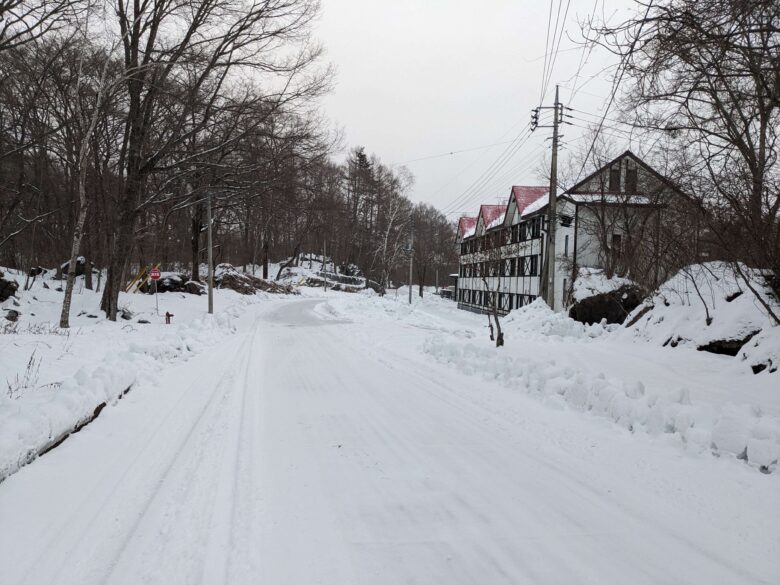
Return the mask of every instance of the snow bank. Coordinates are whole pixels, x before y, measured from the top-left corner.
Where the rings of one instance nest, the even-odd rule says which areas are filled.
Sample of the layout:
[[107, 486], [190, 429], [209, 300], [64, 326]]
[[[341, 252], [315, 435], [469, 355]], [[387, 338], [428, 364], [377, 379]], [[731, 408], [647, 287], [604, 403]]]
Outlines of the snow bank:
[[635, 285], [633, 281], [629, 279], [616, 276], [607, 279], [603, 269], [591, 268], [584, 267], [579, 269], [577, 277], [574, 282], [572, 292], [572, 298], [573, 302], [578, 302], [587, 298], [601, 294], [608, 293], [625, 286]]
[[780, 418], [765, 416], [757, 406], [727, 404], [719, 407], [711, 404], [692, 404], [688, 391], [684, 388], [664, 393], [648, 392], [640, 381], [628, 382], [600, 374], [588, 374], [552, 359], [546, 360], [530, 359], [470, 341], [456, 340], [439, 335], [429, 338], [422, 349], [441, 363], [448, 364], [469, 375], [477, 375], [543, 398], [549, 402], [567, 404], [574, 409], [606, 418], [634, 433], [642, 432], [651, 435], [672, 435], [686, 450], [697, 453], [711, 451], [714, 455], [737, 457], [767, 472], [775, 471], [780, 450]]
[[570, 318], [564, 313], [552, 311], [549, 307], [540, 297], [530, 304], [512, 311], [504, 318], [500, 322], [506, 337], [513, 336], [520, 336], [525, 339], [532, 338], [542, 341], [549, 338], [560, 338], [584, 340], [596, 338], [617, 327], [600, 323], [589, 325], [578, 322]]
[[[626, 320], [626, 328], [619, 332], [621, 336], [667, 346], [692, 346], [699, 349], [712, 348], [712, 344], [723, 346], [729, 351], [728, 344], [718, 343], [732, 341], [733, 354], [755, 369], [776, 372], [780, 363], [780, 327], [774, 325], [759, 301], [727, 263], [711, 262], [686, 267], [661, 286], [656, 293], [635, 309]], [[768, 287], [760, 287], [759, 292], [764, 300], [779, 313], [780, 305]], [[749, 340], [741, 349], [737, 349], [745, 339]], [[752, 274], [749, 268], [742, 269]]]
[[164, 363], [188, 357], [215, 343], [233, 330], [232, 320], [242, 312], [240, 305], [232, 305], [223, 312], [177, 325], [148, 340], [123, 340], [114, 330], [112, 338], [103, 341], [115, 346], [100, 359], [86, 364], [61, 382], [24, 392], [15, 397], [0, 393], [0, 481], [34, 459], [42, 452], [91, 419], [97, 409], [116, 402], [128, 388], [143, 380], [151, 381], [151, 377]]

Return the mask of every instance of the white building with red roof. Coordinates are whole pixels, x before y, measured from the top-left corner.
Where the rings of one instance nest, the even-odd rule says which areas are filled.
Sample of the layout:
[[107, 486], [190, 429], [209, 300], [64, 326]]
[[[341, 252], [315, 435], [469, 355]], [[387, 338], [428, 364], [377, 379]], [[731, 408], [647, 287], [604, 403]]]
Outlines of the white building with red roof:
[[[554, 310], [562, 310], [568, 306], [572, 282], [580, 267], [603, 268], [609, 262], [612, 269], [619, 269], [621, 260], [632, 256], [634, 270], [644, 259], [647, 269], [658, 271], [658, 247], [654, 237], [662, 222], [662, 211], [684, 196], [668, 181], [630, 152], [626, 152], [558, 196], [555, 247]], [[548, 220], [549, 188], [545, 186], [512, 186], [506, 205], [482, 205], [476, 218], [461, 218], [458, 229], [460, 260], [456, 297], [460, 308], [486, 313], [495, 302], [500, 313], [505, 314], [536, 299], [542, 292], [542, 273], [545, 262]]]

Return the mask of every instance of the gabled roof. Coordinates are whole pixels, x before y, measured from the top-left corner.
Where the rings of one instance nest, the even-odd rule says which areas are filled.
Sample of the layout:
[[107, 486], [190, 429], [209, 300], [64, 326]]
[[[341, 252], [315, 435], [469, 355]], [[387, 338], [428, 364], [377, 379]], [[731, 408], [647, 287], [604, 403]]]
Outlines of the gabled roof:
[[513, 186], [510, 195], [510, 202], [514, 197], [517, 207], [517, 212], [521, 214], [528, 205], [542, 197], [547, 197], [549, 193], [549, 186]]
[[516, 215], [523, 215], [528, 206], [542, 199], [546, 200], [549, 192], [549, 188], [544, 186], [513, 186], [510, 193], [505, 223], [508, 225], [513, 223]]
[[481, 218], [481, 223], [484, 229], [487, 230], [496, 227], [502, 223], [507, 209], [507, 205], [481, 205], [477, 223], [479, 226], [479, 221]]
[[643, 169], [673, 190], [686, 197], [689, 197], [668, 178], [662, 175], [637, 156], [631, 150], [627, 150], [612, 160], [606, 163], [567, 190], [565, 194], [584, 193], [591, 193], [592, 189], [583, 188], [594, 178], [620, 160], [625, 158], [629, 158], [635, 162], [638, 167], [642, 167]]
[[477, 217], [461, 217], [458, 223], [457, 234], [461, 239], [465, 239], [475, 234], [477, 222]]

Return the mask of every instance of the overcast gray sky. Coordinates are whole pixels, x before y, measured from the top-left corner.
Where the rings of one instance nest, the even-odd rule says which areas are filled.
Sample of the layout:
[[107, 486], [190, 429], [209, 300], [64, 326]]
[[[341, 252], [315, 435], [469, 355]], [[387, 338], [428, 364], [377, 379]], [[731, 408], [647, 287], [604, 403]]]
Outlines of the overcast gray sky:
[[[550, 3], [544, 0], [322, 0], [322, 14], [315, 32], [327, 49], [327, 59], [338, 68], [335, 89], [324, 101], [324, 111], [334, 125], [343, 129], [347, 147], [361, 145], [387, 163], [405, 163], [416, 177], [411, 199], [431, 203], [448, 212], [475, 211], [480, 203], [506, 199], [511, 184], [539, 184], [539, 168], [549, 152], [549, 130], [539, 129], [518, 148], [512, 143], [448, 156], [408, 162], [423, 157], [510, 141], [526, 132], [532, 107], [539, 106]], [[593, 52], [576, 78], [584, 53], [565, 36], [579, 37], [579, 23], [594, 11], [594, 0], [571, 0], [565, 22], [564, 17], [567, 1], [560, 2], [564, 33], [544, 104], [552, 103], [555, 83], [560, 83], [562, 103], [583, 111], [573, 123], [581, 125], [601, 114], [611, 87], [608, 74], [593, 75], [615, 60], [603, 52]], [[597, 14], [622, 15], [632, 0], [597, 0]], [[580, 128], [565, 127], [563, 158], [583, 141]], [[508, 147], [505, 163], [498, 171], [490, 168]], [[552, 25], [558, 16], [559, 1], [553, 0]], [[582, 89], [571, 99], [575, 82]]]

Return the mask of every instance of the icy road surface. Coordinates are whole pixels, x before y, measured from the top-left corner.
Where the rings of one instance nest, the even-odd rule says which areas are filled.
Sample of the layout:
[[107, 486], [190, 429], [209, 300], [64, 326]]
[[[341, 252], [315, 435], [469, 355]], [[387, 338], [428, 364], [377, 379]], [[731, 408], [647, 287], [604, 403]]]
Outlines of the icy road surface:
[[425, 360], [418, 347], [426, 333], [398, 322], [372, 332], [359, 322], [324, 318], [313, 309], [319, 300], [297, 300], [249, 310], [240, 332], [219, 347], [164, 372], [157, 387], [140, 387], [67, 442], [0, 484], [0, 582], [4, 584], [184, 584], [335, 585], [402, 584], [727, 584], [780, 583], [778, 481], [738, 462], [695, 456], [581, 413], [552, 408], [525, 395], [457, 374]]

